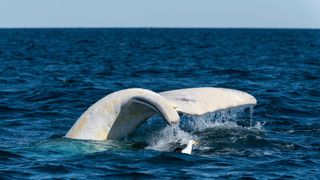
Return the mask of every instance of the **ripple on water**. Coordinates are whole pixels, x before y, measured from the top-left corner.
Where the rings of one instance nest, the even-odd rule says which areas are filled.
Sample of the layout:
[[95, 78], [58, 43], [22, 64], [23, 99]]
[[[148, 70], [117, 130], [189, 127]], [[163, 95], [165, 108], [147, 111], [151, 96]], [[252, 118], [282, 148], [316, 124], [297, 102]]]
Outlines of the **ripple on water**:
[[[183, 178], [212, 179], [319, 179], [320, 169], [319, 113], [320, 109], [319, 85], [320, 30], [214, 29], [0, 29], [0, 179], [49, 179], [54, 178], [71, 179], [118, 178], [164, 179]], [[131, 136], [122, 141], [84, 141], [67, 139], [62, 137], [82, 113], [92, 104], [107, 94], [124, 88], [139, 87], [159, 92], [168, 90], [203, 86], [222, 87], [242, 90], [255, 96], [259, 103], [253, 110], [245, 107], [196, 117], [182, 114], [182, 121], [179, 127], [168, 127], [161, 117], [155, 116], [144, 124]], [[184, 144], [191, 138], [201, 142], [195, 146], [192, 155], [179, 154], [170, 152], [176, 147]]]

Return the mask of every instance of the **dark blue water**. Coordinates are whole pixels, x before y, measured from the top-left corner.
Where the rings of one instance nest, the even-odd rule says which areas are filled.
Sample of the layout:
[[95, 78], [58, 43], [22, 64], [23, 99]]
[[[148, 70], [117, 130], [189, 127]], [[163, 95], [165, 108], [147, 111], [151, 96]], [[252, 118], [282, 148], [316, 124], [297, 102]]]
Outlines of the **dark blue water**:
[[[1, 29], [0, 34], [0, 178], [26, 179], [67, 178], [81, 179], [102, 178], [190, 178], [201, 179], [205, 178], [284, 179], [298, 178], [305, 179], [320, 179], [320, 30], [209, 29]], [[138, 87], [149, 89], [158, 92], [168, 90], [202, 86], [231, 88], [248, 92], [256, 97], [258, 104], [252, 109], [236, 109], [210, 114], [200, 117], [183, 116], [183, 122], [180, 129], [173, 129], [162, 124], [161, 117], [156, 116], [138, 129], [135, 134], [125, 140], [101, 142], [73, 140], [62, 138], [77, 119], [90, 105], [111, 92], [127, 88]], [[171, 149], [190, 138], [196, 139], [201, 143], [195, 147], [192, 155], [172, 153]]]

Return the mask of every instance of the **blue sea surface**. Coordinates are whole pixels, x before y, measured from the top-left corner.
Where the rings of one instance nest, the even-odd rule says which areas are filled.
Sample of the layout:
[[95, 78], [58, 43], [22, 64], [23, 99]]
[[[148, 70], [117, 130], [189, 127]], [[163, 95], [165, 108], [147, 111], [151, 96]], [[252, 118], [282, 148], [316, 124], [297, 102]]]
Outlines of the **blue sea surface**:
[[[320, 30], [286, 29], [0, 29], [0, 179], [49, 179], [53, 178], [72, 179], [114, 178], [125, 179], [137, 178], [148, 179], [314, 179], [320, 179]], [[145, 88], [156, 92], [193, 87], [220, 87], [236, 89], [247, 92], [255, 96], [258, 102], [255, 107], [241, 107], [207, 114], [203, 116], [190, 116], [182, 114], [182, 121], [180, 127], [168, 127], [159, 116], [155, 116], [137, 129], [135, 133], [121, 141], [89, 141], [66, 139], [64, 136], [77, 119], [88, 107], [101, 98], [112, 92], [133, 87]], [[174, 148], [184, 144], [189, 138], [199, 141], [191, 155], [172, 152]]]

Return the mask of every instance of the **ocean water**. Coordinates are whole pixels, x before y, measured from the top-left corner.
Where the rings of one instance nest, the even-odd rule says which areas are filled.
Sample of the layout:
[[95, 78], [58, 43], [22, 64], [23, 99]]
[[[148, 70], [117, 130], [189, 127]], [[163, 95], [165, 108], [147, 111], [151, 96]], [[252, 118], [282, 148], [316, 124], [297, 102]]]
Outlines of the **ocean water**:
[[[320, 179], [320, 30], [256, 29], [0, 29], [0, 179], [48, 179], [52, 178], [75, 179], [111, 178], [128, 179], [134, 178], [151, 179], [214, 179]], [[85, 141], [68, 139], [63, 137], [80, 115], [92, 104], [109, 93], [126, 88], [139, 87], [159, 92], [169, 90], [203, 86], [232, 88], [247, 92], [255, 96], [258, 102], [255, 107], [247, 107], [235, 108], [199, 116], [182, 115], [182, 121], [179, 127], [168, 127], [159, 116], [155, 116], [137, 129], [135, 133], [121, 141]], [[194, 148], [192, 155], [173, 153], [174, 148], [185, 143], [190, 139], [194, 139], [200, 142]]]

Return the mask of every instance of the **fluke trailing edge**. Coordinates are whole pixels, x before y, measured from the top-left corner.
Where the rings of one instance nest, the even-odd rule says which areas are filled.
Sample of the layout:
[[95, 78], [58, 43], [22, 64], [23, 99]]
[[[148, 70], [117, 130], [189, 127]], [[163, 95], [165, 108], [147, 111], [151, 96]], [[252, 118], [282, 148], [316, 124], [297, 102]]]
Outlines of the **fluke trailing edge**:
[[202, 115], [206, 113], [224, 109], [246, 105], [256, 105], [256, 100], [251, 94], [236, 90], [221, 88], [216, 88], [204, 87], [202, 88], [193, 88], [168, 91], [158, 93], [145, 89], [135, 88], [118, 91], [108, 95], [98, 101], [86, 110], [72, 127], [66, 135], [67, 138], [94, 140], [119, 140], [132, 133], [138, 126], [151, 117], [156, 114], [160, 114], [166, 121], [170, 125], [180, 123], [179, 112], [192, 115]]

